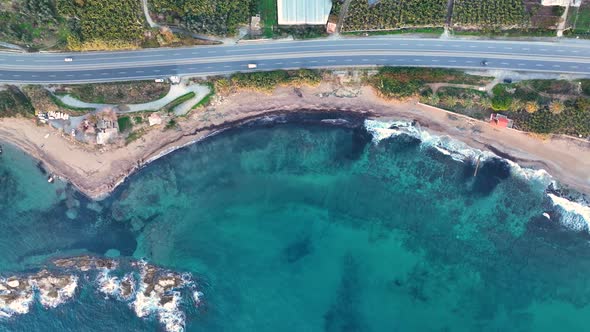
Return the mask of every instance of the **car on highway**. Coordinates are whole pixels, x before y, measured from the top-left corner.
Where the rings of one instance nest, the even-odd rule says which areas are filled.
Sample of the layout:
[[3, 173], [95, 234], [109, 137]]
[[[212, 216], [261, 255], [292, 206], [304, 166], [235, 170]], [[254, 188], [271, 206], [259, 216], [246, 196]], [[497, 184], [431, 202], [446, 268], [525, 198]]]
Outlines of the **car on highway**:
[[486, 60], [482, 60], [481, 63], [482, 66], [487, 66], [488, 65], [488, 61]]
[[249, 69], [253, 69], [257, 68], [257, 64], [253, 63], [249, 63], [248, 66]]
[[162, 78], [158, 78], [153, 81], [156, 83], [163, 83], [166, 81]]
[[63, 60], [66, 62], [72, 62], [73, 60], [73, 58], [71, 57], [67, 57]]

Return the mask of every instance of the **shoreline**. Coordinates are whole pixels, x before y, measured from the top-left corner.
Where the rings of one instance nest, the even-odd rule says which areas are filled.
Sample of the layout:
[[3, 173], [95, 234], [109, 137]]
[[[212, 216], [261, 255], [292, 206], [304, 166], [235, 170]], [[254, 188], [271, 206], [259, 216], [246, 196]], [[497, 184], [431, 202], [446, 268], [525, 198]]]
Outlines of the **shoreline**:
[[473, 148], [491, 152], [502, 158], [509, 159], [523, 167], [546, 170], [558, 182], [584, 194], [590, 195], [590, 143], [570, 137], [556, 135], [544, 140], [533, 135], [515, 130], [494, 127], [485, 122], [412, 101], [405, 102], [386, 100], [380, 97], [369, 87], [358, 87], [358, 93], [352, 96], [334, 96], [334, 85], [324, 81], [319, 87], [301, 87], [302, 98], [289, 87], [279, 87], [271, 94], [249, 91], [240, 91], [225, 97], [216, 97], [211, 106], [204, 110], [196, 110], [180, 123], [178, 130], [151, 129], [142, 137], [126, 146], [97, 148], [72, 141], [68, 136], [44, 126], [38, 126], [30, 120], [14, 118], [0, 119], [0, 140], [14, 145], [42, 163], [46, 170], [72, 184], [78, 191], [92, 199], [99, 200], [106, 198], [133, 173], [165, 155], [229, 129], [241, 126], [260, 118], [297, 112], [338, 113], [347, 113], [377, 120], [394, 120], [417, 121], [423, 129], [432, 135], [449, 137]]

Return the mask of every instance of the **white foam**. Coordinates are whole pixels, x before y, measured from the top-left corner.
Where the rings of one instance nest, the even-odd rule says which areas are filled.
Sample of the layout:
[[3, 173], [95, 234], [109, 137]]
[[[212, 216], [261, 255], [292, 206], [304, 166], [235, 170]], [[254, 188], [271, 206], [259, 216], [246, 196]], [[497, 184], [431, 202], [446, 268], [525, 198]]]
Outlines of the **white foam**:
[[78, 284], [78, 277], [74, 275], [67, 276], [68, 280], [66, 285], [56, 289], [56, 285], [61, 283], [62, 279], [49, 275], [51, 276], [42, 277], [32, 281], [34, 288], [38, 290], [40, 303], [47, 308], [54, 308], [64, 303], [74, 297]]
[[[471, 147], [464, 143], [450, 137], [433, 135], [417, 126], [413, 125], [409, 122], [405, 121], [387, 121], [371, 120], [367, 119], [365, 122], [365, 127], [373, 136], [373, 141], [377, 144], [384, 139], [397, 136], [403, 134], [413, 137], [421, 141], [421, 147], [426, 148], [431, 147], [443, 154], [449, 156], [454, 160], [459, 162], [472, 161], [479, 159], [483, 161], [493, 158], [501, 158], [491, 152], [484, 151]], [[553, 182], [553, 178], [543, 169], [537, 169], [525, 168], [507, 159], [503, 159], [511, 166], [511, 175], [527, 180], [539, 182], [546, 188]], [[396, 129], [390, 129], [393, 125]]]
[[14, 315], [20, 315], [28, 313], [34, 300], [34, 293], [32, 288], [28, 281], [29, 280], [19, 280], [19, 284], [25, 282], [27, 284], [21, 289], [13, 289], [5, 286], [9, 283], [4, 279], [0, 279], [0, 283], [3, 287], [0, 291], [0, 295], [10, 296], [13, 300], [4, 299], [3, 297], [0, 297], [0, 318], [4, 317], [5, 318], [11, 317]]
[[[159, 320], [164, 326], [166, 331], [171, 332], [180, 332], [184, 331], [185, 325], [185, 316], [184, 312], [180, 310], [179, 305], [182, 299], [180, 292], [176, 291], [171, 292], [172, 299], [163, 305], [161, 305], [162, 293], [155, 290], [159, 289], [162, 290], [164, 286], [173, 286], [169, 282], [165, 280], [158, 284], [146, 295], [148, 285], [145, 281], [146, 273], [146, 263], [142, 261], [139, 265], [141, 269], [141, 278], [138, 290], [134, 301], [130, 303], [137, 316], [141, 318], [156, 314]], [[183, 283], [178, 287], [183, 287], [187, 284]]]
[[590, 207], [580, 203], [574, 202], [562, 197], [549, 193], [548, 196], [551, 200], [554, 206], [559, 207], [562, 215], [561, 223], [572, 230], [583, 231], [583, 230], [590, 231]]
[[193, 294], [193, 298], [195, 302], [195, 305], [198, 306], [201, 302], [201, 298], [204, 294], [202, 292], [198, 291], [194, 291]]
[[464, 143], [446, 136], [441, 136], [433, 135], [417, 126], [407, 121], [383, 121], [366, 119], [364, 124], [366, 129], [372, 134], [374, 143], [376, 144], [385, 139], [398, 136], [404, 134], [417, 139], [421, 140], [421, 147], [426, 148], [431, 147], [459, 162], [464, 162], [468, 160], [475, 160], [479, 158], [484, 159], [496, 156], [489, 152], [480, 150], [470, 147]]

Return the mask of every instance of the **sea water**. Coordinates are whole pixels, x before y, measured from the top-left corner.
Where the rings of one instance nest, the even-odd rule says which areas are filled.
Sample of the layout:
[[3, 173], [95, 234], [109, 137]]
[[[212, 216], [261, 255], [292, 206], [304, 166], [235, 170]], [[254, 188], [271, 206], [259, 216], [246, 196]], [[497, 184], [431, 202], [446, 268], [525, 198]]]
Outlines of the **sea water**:
[[[547, 192], [547, 177], [447, 139], [435, 138], [409, 124], [361, 121], [354, 119], [322, 119], [314, 116], [291, 119], [269, 119], [223, 133], [173, 153], [144, 168], [104, 201], [91, 202], [66, 184], [48, 184], [38, 165], [21, 152], [5, 145], [0, 161], [0, 276], [25, 275], [51, 266], [50, 259], [88, 254], [123, 261], [141, 261], [191, 276], [196, 288], [193, 293], [175, 293], [174, 311], [156, 311], [138, 317], [133, 300], [125, 301], [101, 291], [107, 274], [80, 274], [74, 297], [53, 308], [44, 307], [36, 296], [27, 313], [0, 318], [0, 331], [151, 331], [175, 328], [196, 331], [585, 331], [590, 313], [590, 239], [583, 206]], [[476, 158], [481, 158], [478, 173], [474, 178]], [[167, 327], [162, 318], [179, 324]]]

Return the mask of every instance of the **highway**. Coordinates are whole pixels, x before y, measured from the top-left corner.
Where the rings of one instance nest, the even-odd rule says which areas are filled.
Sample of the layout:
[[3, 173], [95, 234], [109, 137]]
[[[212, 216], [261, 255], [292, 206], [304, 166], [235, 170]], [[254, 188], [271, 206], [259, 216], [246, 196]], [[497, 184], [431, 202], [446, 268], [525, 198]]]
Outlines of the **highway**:
[[[525, 42], [441, 39], [371, 38], [345, 38], [302, 41], [258, 42], [233, 45], [199, 46], [184, 48], [166, 48], [131, 51], [71, 53], [24, 53], [0, 52], [0, 83], [17, 84], [46, 83], [75, 83], [151, 79], [176, 75], [206, 76], [253, 70], [247, 68], [248, 63], [256, 63], [259, 70], [307, 68], [339, 68], [363, 66], [417, 66], [474, 69], [503, 69], [521, 71], [568, 73], [590, 76], [590, 42]], [[73, 62], [64, 62], [65, 57], [73, 57]], [[487, 60], [487, 66], [482, 66], [482, 60]]]

